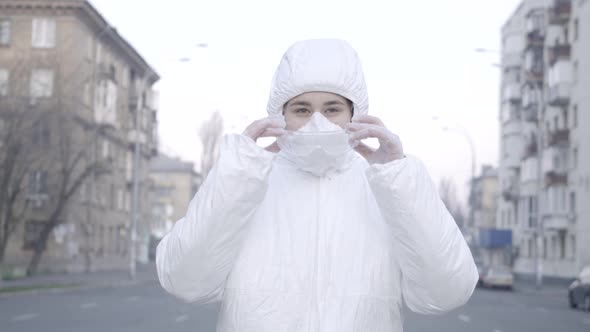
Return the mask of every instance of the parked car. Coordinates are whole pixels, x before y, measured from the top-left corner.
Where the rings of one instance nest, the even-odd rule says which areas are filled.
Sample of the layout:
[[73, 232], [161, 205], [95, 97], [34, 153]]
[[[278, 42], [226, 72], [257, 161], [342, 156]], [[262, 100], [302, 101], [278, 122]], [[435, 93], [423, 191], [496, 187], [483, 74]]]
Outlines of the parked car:
[[486, 269], [483, 274], [482, 281], [482, 286], [488, 288], [503, 288], [511, 290], [513, 288], [514, 278], [512, 271], [509, 267], [501, 266], [493, 266]]
[[590, 266], [585, 266], [587, 267], [583, 268], [576, 280], [569, 286], [568, 294], [570, 307], [573, 308], [580, 308], [587, 311], [590, 311]]

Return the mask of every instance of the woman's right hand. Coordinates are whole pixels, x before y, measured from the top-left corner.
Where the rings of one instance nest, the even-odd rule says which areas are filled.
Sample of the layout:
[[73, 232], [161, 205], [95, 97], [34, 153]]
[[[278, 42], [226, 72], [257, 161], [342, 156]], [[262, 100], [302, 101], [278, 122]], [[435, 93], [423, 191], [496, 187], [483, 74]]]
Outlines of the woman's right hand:
[[250, 138], [255, 142], [262, 137], [278, 137], [286, 133], [286, 124], [285, 120], [281, 117], [269, 117], [261, 119], [255, 121], [246, 128], [242, 135], [246, 136]]

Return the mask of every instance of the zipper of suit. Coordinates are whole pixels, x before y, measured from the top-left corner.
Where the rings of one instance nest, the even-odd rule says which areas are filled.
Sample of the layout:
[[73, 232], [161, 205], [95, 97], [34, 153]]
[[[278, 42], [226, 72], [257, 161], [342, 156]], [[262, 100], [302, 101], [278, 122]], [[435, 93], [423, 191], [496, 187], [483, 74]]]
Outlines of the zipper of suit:
[[319, 268], [318, 264], [319, 258], [319, 233], [321, 218], [321, 213], [322, 189], [322, 178], [318, 176], [317, 185], [317, 191], [318, 198], [316, 201], [316, 206], [315, 235], [315, 239], [314, 243], [315, 247], [313, 269], [313, 276], [312, 289], [311, 300], [313, 301], [311, 304], [310, 309], [313, 315], [309, 325], [310, 329], [308, 330], [318, 332], [319, 330], [319, 319], [318, 314], [319, 314], [318, 291], [318, 284], [319, 280], [318, 275]]

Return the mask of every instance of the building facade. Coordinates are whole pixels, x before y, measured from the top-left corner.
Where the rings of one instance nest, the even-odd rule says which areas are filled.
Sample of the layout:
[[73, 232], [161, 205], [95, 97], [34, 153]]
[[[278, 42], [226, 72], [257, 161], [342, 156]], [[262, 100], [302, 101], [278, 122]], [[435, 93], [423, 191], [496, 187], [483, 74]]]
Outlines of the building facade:
[[173, 224], [185, 216], [189, 204], [199, 188], [201, 177], [195, 172], [193, 163], [184, 161], [161, 154], [152, 160], [150, 166], [150, 177], [152, 182], [153, 200], [152, 209], [153, 213], [152, 236], [157, 239], [160, 239], [171, 230]]
[[502, 82], [500, 102], [501, 140], [499, 167], [500, 196], [495, 228], [512, 231], [515, 254], [512, 266], [517, 274], [533, 275], [540, 271], [543, 276], [555, 278], [572, 278], [584, 267], [590, 264], [590, 97], [590, 2], [586, 0], [524, 0], [502, 28]]
[[[149, 162], [157, 152], [157, 96], [151, 87], [160, 77], [142, 57], [101, 15], [89, 2], [82, 0], [0, 0], [0, 106], [4, 114], [11, 112], [37, 119], [26, 141], [39, 157], [31, 162], [23, 184], [27, 188], [23, 199], [28, 203], [24, 221], [16, 228], [7, 245], [4, 260], [6, 266], [22, 267], [30, 260], [35, 242], [57, 208], [60, 184], [70, 181], [66, 187], [76, 190], [60, 212], [59, 224], [52, 230], [38, 270], [57, 272], [125, 268], [129, 265], [133, 161], [134, 142], [140, 142], [140, 162], [137, 166], [140, 189], [139, 203], [138, 248], [140, 260], [147, 260], [147, 243], [150, 232]], [[61, 165], [71, 165], [66, 173]], [[101, 165], [101, 169], [92, 168], [88, 165]]]

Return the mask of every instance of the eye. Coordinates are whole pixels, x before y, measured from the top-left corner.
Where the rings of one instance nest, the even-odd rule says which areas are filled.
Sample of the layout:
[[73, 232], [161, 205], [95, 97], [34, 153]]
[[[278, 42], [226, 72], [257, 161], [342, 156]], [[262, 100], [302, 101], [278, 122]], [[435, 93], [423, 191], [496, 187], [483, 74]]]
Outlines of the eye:
[[306, 108], [298, 108], [293, 111], [297, 114], [303, 114], [310, 113], [310, 111]]
[[328, 114], [333, 114], [337, 113], [341, 111], [339, 108], [328, 108], [330, 109], [326, 109], [324, 112]]

